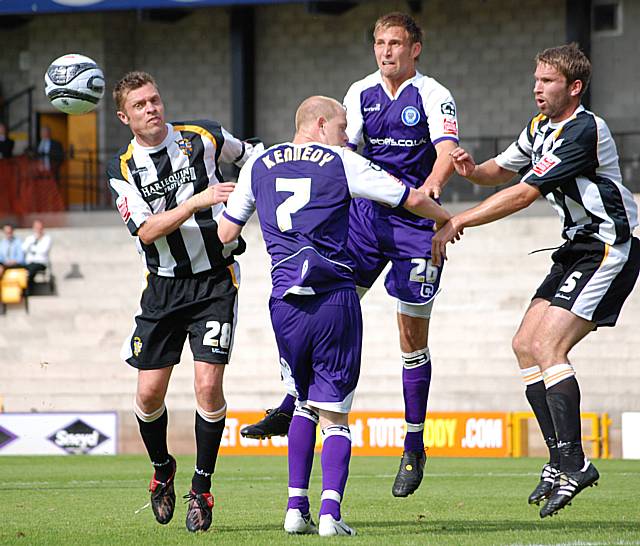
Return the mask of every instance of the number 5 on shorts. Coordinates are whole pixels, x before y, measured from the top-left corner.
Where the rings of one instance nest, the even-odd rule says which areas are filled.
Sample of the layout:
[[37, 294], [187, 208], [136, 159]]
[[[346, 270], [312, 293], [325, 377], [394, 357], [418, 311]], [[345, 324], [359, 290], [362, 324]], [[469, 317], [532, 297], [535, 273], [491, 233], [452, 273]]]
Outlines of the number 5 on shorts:
[[578, 271], [571, 273], [567, 278], [564, 285], [559, 288], [559, 292], [568, 293], [572, 292], [576, 287], [577, 281], [582, 277], [583, 273]]

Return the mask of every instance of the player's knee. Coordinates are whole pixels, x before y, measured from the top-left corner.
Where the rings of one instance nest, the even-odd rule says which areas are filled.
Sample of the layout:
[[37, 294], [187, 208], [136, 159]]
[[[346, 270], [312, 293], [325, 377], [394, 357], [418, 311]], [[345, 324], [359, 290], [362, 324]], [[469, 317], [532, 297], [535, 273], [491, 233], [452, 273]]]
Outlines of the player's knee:
[[519, 361], [528, 360], [533, 359], [532, 344], [532, 340], [522, 335], [516, 334], [512, 340], [512, 349]]
[[134, 401], [134, 412], [139, 419], [146, 422], [152, 422], [159, 418], [164, 412], [166, 408], [162, 397], [141, 397], [139, 392]]
[[221, 381], [219, 381], [217, 377], [210, 375], [197, 378], [195, 385], [195, 392], [198, 403], [205, 407], [212, 405], [218, 407], [224, 403], [223, 386]]
[[542, 365], [563, 362], [567, 359], [566, 353], [543, 337], [536, 337], [532, 340], [531, 347], [531, 351], [532, 357], [538, 365]]

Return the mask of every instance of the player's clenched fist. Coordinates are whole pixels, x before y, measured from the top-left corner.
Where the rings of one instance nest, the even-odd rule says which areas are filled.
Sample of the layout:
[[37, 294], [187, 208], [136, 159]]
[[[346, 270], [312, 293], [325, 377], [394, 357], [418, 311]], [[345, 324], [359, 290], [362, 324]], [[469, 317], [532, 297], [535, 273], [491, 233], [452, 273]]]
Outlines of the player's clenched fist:
[[471, 176], [476, 167], [476, 164], [473, 158], [467, 151], [460, 147], [458, 147], [449, 153], [453, 160], [453, 165], [457, 173], [462, 176], [465, 177]]

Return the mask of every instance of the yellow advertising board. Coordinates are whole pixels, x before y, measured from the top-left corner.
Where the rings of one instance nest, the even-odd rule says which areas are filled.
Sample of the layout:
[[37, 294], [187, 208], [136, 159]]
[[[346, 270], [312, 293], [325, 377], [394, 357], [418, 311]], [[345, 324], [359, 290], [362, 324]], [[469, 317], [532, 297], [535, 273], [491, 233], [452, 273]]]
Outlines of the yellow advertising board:
[[[429, 412], [424, 428], [424, 440], [429, 456], [478, 457], [506, 457], [510, 455], [509, 446], [509, 414], [505, 412]], [[350, 415], [349, 422], [352, 439], [352, 454], [372, 456], [396, 456], [401, 454], [406, 430], [403, 412], [354, 412]], [[260, 412], [233, 412], [228, 414], [221, 449], [221, 454], [248, 455], [287, 455], [287, 437], [278, 437], [262, 440], [254, 440], [242, 438], [239, 432], [241, 428], [262, 418], [264, 414]], [[316, 448], [321, 447], [321, 435], [318, 428]]]

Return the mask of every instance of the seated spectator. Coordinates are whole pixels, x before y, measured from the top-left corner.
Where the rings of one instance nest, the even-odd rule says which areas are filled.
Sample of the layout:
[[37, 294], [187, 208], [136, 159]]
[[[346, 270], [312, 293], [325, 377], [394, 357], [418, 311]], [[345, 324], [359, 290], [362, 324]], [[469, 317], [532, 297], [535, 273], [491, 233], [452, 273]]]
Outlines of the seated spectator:
[[14, 142], [9, 136], [6, 125], [0, 122], [0, 158], [11, 158], [13, 154]]
[[4, 238], [0, 242], [0, 278], [4, 273], [6, 268], [24, 267], [24, 253], [22, 247], [22, 241], [14, 235], [14, 227], [10, 224], [6, 224], [3, 226]]
[[36, 219], [33, 223], [33, 233], [26, 238], [22, 246], [24, 254], [24, 263], [29, 275], [29, 290], [32, 290], [34, 278], [37, 272], [46, 270], [49, 265], [49, 253], [52, 245], [52, 241], [50, 236], [44, 232], [44, 226], [41, 220]]

